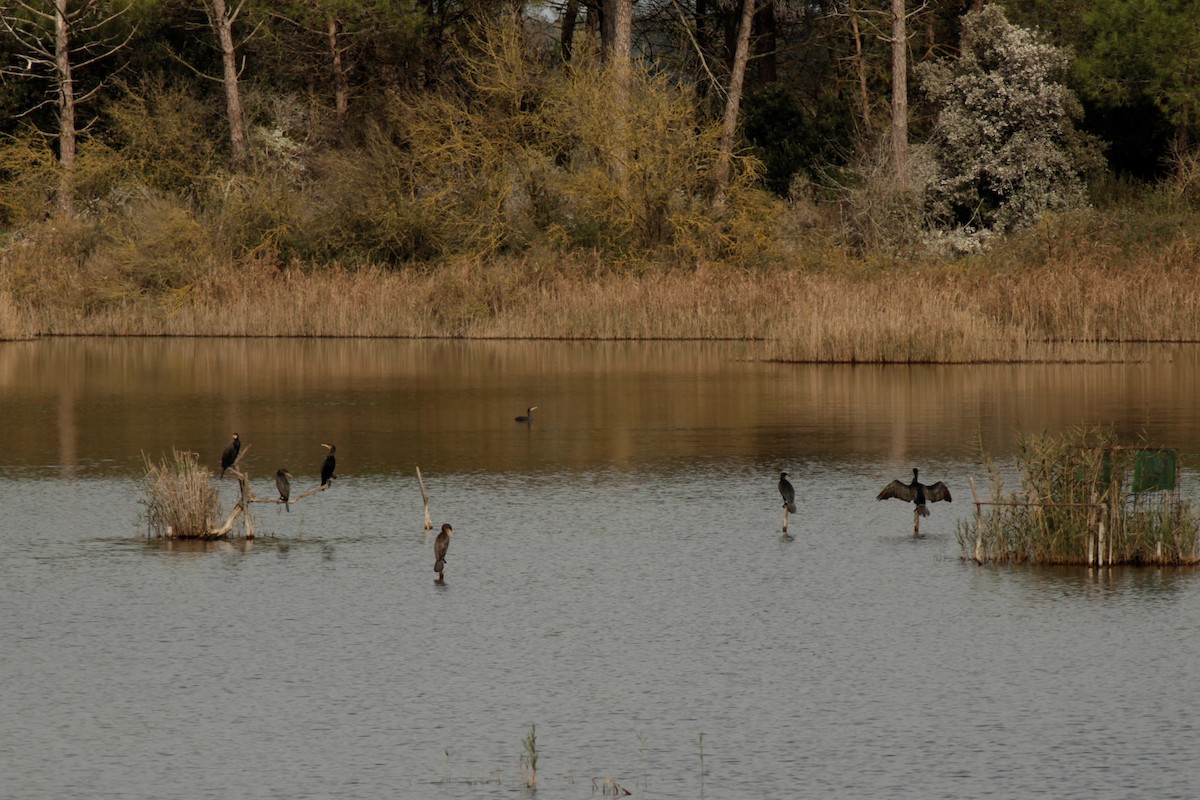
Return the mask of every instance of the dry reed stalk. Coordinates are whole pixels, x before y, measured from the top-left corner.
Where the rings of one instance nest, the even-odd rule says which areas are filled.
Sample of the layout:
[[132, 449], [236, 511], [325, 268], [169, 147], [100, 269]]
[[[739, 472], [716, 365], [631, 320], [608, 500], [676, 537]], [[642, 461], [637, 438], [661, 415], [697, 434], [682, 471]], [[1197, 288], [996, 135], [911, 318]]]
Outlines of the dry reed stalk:
[[1200, 516], [1171, 492], [1133, 495], [1130, 482], [1138, 448], [1118, 448], [1112, 431], [1079, 429], [1060, 436], [1029, 437], [1020, 439], [1021, 492], [1009, 494], [1000, 492], [998, 472], [989, 461], [988, 466], [995, 489], [991, 499], [982, 503], [976, 516], [959, 524], [958, 539], [965, 560], [1044, 564], [1098, 564], [1175, 565], [1200, 563]]
[[779, 267], [752, 272], [702, 264], [690, 269], [614, 272], [574, 256], [552, 264], [548, 259], [497, 258], [486, 263], [465, 259], [426, 269], [282, 269], [269, 259], [209, 269], [195, 283], [164, 297], [137, 296], [97, 305], [79, 304], [68, 289], [43, 293], [14, 312], [18, 271], [0, 269], [0, 336], [7, 316], [35, 332], [63, 334], [155, 335], [652, 339], [764, 339], [772, 341], [770, 358], [802, 362], [939, 362], [1096, 361], [1114, 358], [1114, 343], [1145, 341], [1200, 341], [1200, 286], [1191, 279], [1198, 246], [1179, 240], [1150, 253], [1132, 255], [1114, 265], [1111, 253], [1084, 254], [1093, 260], [1049, 260], [1041, 266], [1003, 270], [981, 266], [913, 265], [872, 270], [841, 267], [823, 272], [803, 272]]
[[11, 292], [4, 290], [0, 290], [0, 341], [9, 340], [27, 339], [32, 337], [33, 333], [25, 314], [21, 311], [13, 299]]
[[172, 454], [163, 456], [160, 462], [156, 463], [143, 453], [146, 472], [143, 482], [148, 525], [151, 532], [156, 536], [168, 538], [207, 538], [212, 530], [212, 522], [218, 511], [219, 499], [210, 471], [200, 465], [196, 454], [172, 449]]

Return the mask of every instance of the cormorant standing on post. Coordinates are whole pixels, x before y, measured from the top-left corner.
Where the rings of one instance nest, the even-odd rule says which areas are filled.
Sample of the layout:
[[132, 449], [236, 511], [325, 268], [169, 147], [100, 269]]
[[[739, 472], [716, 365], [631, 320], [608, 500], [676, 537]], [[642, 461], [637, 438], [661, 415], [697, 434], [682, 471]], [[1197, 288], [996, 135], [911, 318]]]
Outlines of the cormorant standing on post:
[[234, 464], [240, 451], [240, 441], [239, 434], [234, 432], [230, 443], [224, 450], [221, 457], [221, 477], [223, 477], [227, 469]]
[[439, 582], [444, 580], [444, 574], [446, 555], [450, 541], [450, 537], [452, 532], [452, 528], [450, 524], [444, 523], [438, 535], [436, 536], [434, 544], [435, 561], [434, 570], [439, 574], [437, 579]]
[[336, 459], [335, 456], [336, 446], [331, 444], [322, 444], [321, 446], [327, 448], [329, 452], [324, 461], [321, 468], [321, 486], [328, 484], [335, 478]]
[[787, 480], [788, 476], [787, 472], [781, 472], [778, 488], [783, 499], [783, 504], [789, 513], [796, 513], [794, 486]]
[[290, 499], [290, 484], [289, 479], [291, 476], [286, 468], [280, 468], [276, 473], [275, 481], [280, 497], [284, 504], [287, 511], [290, 512], [289, 497]]
[[895, 498], [907, 502], [913, 502], [916, 507], [916, 512], [923, 517], [927, 517], [931, 514], [926, 506], [926, 502], [952, 501], [951, 495], [947, 486], [941, 481], [928, 486], [918, 482], [918, 469], [913, 467], [913, 479], [910, 484], [906, 484], [897, 479], [888, 484], [877, 496], [877, 500]]
[[532, 419], [532, 411], [538, 408], [536, 405], [532, 407], [528, 407], [525, 415], [520, 415], [515, 417], [515, 421], [519, 423], [531, 423]]

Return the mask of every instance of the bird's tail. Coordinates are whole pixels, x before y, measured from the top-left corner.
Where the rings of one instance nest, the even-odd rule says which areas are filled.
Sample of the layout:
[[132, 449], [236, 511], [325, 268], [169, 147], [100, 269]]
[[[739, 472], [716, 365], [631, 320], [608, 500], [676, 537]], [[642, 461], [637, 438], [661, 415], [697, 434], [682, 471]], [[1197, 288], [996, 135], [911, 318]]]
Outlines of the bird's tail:
[[789, 513], [797, 513], [797, 509], [795, 505], [791, 503], [785, 503], [786, 508]]
[[930, 517], [930, 512], [926, 506], [922, 505], [917, 507], [918, 514], [922, 517]]
[[444, 572], [445, 563], [443, 559], [438, 559], [435, 564], [434, 571], [440, 573]]
[[286, 499], [284, 500], [285, 506], [285, 510], [290, 513], [290, 505], [289, 501]]

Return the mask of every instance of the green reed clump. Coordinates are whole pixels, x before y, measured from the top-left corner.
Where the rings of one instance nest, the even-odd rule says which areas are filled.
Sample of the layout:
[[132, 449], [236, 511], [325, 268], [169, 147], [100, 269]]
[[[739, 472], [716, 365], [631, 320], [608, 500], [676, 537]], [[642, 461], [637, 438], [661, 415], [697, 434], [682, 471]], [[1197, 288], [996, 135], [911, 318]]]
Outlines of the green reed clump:
[[1171, 565], [1200, 563], [1200, 518], [1190, 504], [1181, 500], [1175, 490], [1134, 492], [1134, 472], [1140, 452], [1156, 452], [1156, 448], [1119, 445], [1112, 430], [1078, 429], [1063, 434], [1020, 437], [1019, 446], [1020, 491], [1005, 493], [998, 469], [986, 458], [991, 494], [976, 516], [958, 524], [957, 537], [965, 558], [982, 562], [1022, 562], [1040, 564], [1120, 564]]
[[197, 454], [172, 449], [172, 453], [156, 463], [143, 453], [146, 471], [143, 483], [148, 526], [153, 535], [168, 538], [203, 538], [209, 536], [219, 505], [218, 493], [213, 483], [211, 472], [199, 464]]

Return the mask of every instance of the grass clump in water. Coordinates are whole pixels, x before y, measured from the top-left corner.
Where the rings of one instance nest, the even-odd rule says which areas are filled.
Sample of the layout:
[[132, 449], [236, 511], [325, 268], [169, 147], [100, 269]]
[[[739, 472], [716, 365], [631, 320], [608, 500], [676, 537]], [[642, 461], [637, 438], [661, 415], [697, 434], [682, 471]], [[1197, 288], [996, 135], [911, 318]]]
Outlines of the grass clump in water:
[[1179, 497], [1177, 451], [1165, 447], [1119, 445], [1112, 431], [1079, 429], [1064, 434], [1022, 437], [1019, 442], [1020, 491], [1005, 493], [997, 467], [986, 459], [992, 496], [979, 505], [973, 519], [959, 523], [957, 537], [965, 558], [983, 562], [1097, 565], [1190, 565], [1200, 563], [1200, 519], [1194, 509]]
[[218, 512], [219, 502], [217, 490], [213, 484], [211, 472], [200, 465], [196, 453], [174, 450], [157, 464], [144, 454], [146, 473], [143, 481], [148, 527], [152, 535], [167, 538], [207, 538], [213, 530], [212, 521]]

